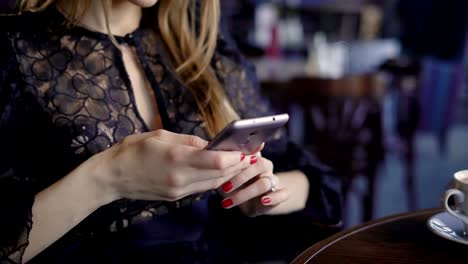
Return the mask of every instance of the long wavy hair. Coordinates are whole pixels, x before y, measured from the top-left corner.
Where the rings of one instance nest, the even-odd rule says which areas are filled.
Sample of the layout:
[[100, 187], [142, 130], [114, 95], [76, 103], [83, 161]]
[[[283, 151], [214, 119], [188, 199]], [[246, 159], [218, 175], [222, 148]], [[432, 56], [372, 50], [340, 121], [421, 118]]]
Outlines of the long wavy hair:
[[[199, 0], [200, 6], [196, 6], [197, 0], [159, 0], [157, 12], [157, 22], [163, 39], [167, 47], [179, 78], [189, 89], [194, 96], [202, 119], [206, 124], [207, 133], [212, 136], [218, 132], [229, 122], [237, 118], [236, 114], [226, 106], [226, 96], [220, 82], [214, 72], [211, 63], [215, 50], [220, 17], [220, 5], [219, 0]], [[90, 6], [91, 0], [19, 0], [19, 7], [20, 12], [27, 11], [39, 12], [53, 5], [59, 5], [63, 1], [67, 1], [70, 8], [67, 12], [67, 22], [71, 25], [75, 24], [86, 13]], [[111, 10], [112, 0], [99, 0], [102, 4], [109, 37], [117, 44], [111, 32], [109, 25]], [[197, 10], [200, 14], [196, 15]]]

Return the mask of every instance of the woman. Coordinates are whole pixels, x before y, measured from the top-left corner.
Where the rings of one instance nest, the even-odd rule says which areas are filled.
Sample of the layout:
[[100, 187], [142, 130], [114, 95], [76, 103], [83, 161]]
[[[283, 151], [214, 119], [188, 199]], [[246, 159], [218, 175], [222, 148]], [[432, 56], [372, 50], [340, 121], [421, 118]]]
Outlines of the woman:
[[[24, 0], [20, 2], [21, 15], [0, 17], [0, 25], [7, 28], [0, 33], [0, 151], [0, 212], [0, 263], [36, 262], [41, 263], [110, 263], [135, 262], [137, 257], [150, 256], [153, 263], [213, 261], [204, 236], [213, 207], [238, 208], [247, 216], [283, 214], [306, 209], [319, 220], [339, 221], [339, 198], [334, 178], [316, 165], [310, 155], [286, 140], [284, 134], [277, 135], [261, 152], [246, 156], [239, 152], [208, 151], [203, 149], [211, 138], [231, 120], [266, 115], [272, 110], [260, 97], [254, 72], [225, 35], [219, 32], [219, 4], [217, 0], [194, 1], [154, 0], [110, 0], [96, 1]], [[219, 197], [213, 190], [218, 189], [224, 199], [212, 204]]]

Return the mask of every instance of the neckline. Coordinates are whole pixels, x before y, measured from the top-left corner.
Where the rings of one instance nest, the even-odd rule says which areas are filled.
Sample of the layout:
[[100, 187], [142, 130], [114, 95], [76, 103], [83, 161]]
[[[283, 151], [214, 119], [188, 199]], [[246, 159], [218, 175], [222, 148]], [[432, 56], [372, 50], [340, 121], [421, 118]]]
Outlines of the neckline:
[[[82, 35], [90, 36], [97, 39], [104, 40], [106, 39], [110, 41], [108, 34], [103, 32], [97, 31], [83, 25], [76, 24], [72, 24], [68, 29], [72, 32], [76, 32]], [[117, 41], [119, 43], [133, 44], [134, 36], [138, 34], [142, 27], [142, 18], [138, 27], [134, 30], [124, 35], [112, 35]], [[57, 24], [65, 26], [67, 19], [63, 13], [55, 7], [50, 8], [51, 16], [57, 19]]]

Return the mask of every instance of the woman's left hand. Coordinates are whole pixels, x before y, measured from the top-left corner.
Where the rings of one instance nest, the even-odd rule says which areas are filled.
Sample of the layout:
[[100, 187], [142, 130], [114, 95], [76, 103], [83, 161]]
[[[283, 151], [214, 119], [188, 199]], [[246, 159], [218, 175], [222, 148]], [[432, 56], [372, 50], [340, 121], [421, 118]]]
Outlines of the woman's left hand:
[[221, 189], [225, 198], [222, 202], [222, 206], [227, 209], [238, 205], [242, 212], [248, 216], [253, 217], [264, 214], [275, 214], [275, 208], [289, 199], [289, 190], [281, 185], [280, 179], [273, 172], [273, 163], [269, 160], [261, 156], [260, 152], [258, 152], [254, 155], [250, 159], [251, 166], [245, 169], [239, 174], [235, 176], [229, 181], [224, 184]]

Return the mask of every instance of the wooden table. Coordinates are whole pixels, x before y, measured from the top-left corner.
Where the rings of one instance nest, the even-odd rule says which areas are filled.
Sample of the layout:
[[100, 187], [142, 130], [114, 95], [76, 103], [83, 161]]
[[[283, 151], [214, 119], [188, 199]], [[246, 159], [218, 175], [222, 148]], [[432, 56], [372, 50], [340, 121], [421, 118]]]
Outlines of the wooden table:
[[307, 249], [292, 262], [292, 264], [307, 263], [412, 263], [468, 263], [468, 246], [444, 239], [436, 235], [429, 230], [426, 223], [429, 217], [443, 210], [441, 209], [432, 209], [428, 210], [406, 213], [379, 219], [336, 234], [331, 237], [316, 244]]

